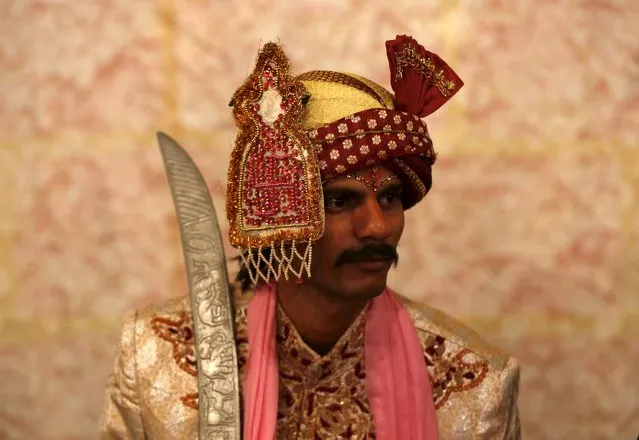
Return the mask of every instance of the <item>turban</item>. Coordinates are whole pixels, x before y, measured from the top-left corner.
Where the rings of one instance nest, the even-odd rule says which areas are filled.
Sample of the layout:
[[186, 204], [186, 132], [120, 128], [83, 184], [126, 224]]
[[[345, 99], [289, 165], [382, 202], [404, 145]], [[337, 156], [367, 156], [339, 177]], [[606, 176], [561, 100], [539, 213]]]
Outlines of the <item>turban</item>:
[[405, 209], [412, 207], [426, 195], [432, 184], [431, 169], [437, 157], [424, 118], [438, 109], [462, 87], [462, 81], [440, 57], [427, 51], [411, 37], [399, 36], [394, 40], [385, 42], [393, 94], [377, 83], [358, 75], [329, 71], [311, 71], [295, 76], [291, 75], [290, 62], [280, 45], [269, 43], [261, 50], [254, 71], [234, 95], [231, 104], [238, 132], [229, 167], [226, 211], [230, 226], [230, 243], [239, 248], [254, 282], [260, 277], [267, 280], [291, 273], [299, 277], [305, 271], [310, 277], [311, 243], [322, 236], [324, 224], [322, 183], [359, 169], [382, 165], [394, 173], [403, 183], [403, 205]]

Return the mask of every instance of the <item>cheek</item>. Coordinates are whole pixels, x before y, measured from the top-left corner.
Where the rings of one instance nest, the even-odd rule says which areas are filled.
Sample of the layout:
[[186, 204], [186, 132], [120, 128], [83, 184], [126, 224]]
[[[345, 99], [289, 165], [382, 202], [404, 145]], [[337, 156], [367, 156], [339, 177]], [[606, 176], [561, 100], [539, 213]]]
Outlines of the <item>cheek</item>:
[[403, 233], [405, 222], [404, 212], [402, 210], [402, 212], [398, 214], [396, 220], [395, 218], [392, 224], [393, 224], [393, 234], [396, 238], [396, 240], [400, 240], [399, 239]]
[[323, 236], [321, 239], [314, 243], [313, 248], [311, 271], [313, 276], [317, 279], [324, 279], [326, 274], [334, 264], [337, 257], [332, 252], [332, 247], [330, 242]]
[[344, 249], [348, 248], [349, 241], [348, 230], [345, 220], [327, 216], [325, 224], [324, 233], [321, 238], [314, 243], [313, 250], [313, 260], [317, 262], [317, 267], [331, 267]]

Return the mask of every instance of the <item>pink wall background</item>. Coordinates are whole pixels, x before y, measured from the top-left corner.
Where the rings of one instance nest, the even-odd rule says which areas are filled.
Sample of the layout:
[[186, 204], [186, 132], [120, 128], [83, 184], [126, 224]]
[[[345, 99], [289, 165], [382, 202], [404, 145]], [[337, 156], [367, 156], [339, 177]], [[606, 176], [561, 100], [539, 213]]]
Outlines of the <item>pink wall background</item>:
[[639, 130], [639, 2], [634, 0], [600, 1], [519, 0], [515, 1], [445, 0], [347, 1], [113, 0], [5, 0], [0, 3], [0, 355], [0, 439], [95, 439], [106, 377], [110, 369], [124, 310], [185, 293], [185, 281], [173, 208], [153, 134], [158, 128], [172, 133], [190, 151], [210, 182], [219, 214], [223, 213], [222, 193], [233, 133], [228, 99], [251, 68], [260, 44], [278, 37], [286, 46], [297, 71], [331, 69], [360, 73], [389, 86], [384, 41], [400, 33], [411, 34], [450, 63], [466, 82], [465, 88], [429, 122], [440, 158], [435, 168], [435, 187], [425, 202], [409, 212], [405, 237], [400, 247], [401, 263], [391, 284], [409, 297], [424, 299], [467, 322], [518, 358], [522, 366], [520, 407], [525, 439], [634, 439], [639, 431]]

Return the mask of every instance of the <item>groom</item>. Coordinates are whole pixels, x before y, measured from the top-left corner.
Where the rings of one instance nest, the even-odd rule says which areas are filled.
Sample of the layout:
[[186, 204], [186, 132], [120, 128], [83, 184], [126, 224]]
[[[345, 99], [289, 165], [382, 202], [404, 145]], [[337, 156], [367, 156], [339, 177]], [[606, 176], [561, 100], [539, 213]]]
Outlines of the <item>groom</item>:
[[268, 43], [261, 51], [254, 71], [230, 101], [239, 131], [230, 162], [226, 213], [230, 224], [229, 241], [240, 251], [241, 269], [227, 296], [222, 274], [190, 256], [189, 232], [206, 201], [204, 185], [179, 146], [166, 136], [160, 136], [180, 219], [191, 288], [191, 300], [184, 297], [131, 313], [125, 322], [115, 371], [111, 378], [101, 429], [104, 439], [224, 438], [265, 439], [519, 439], [520, 431], [516, 399], [519, 379], [518, 364], [466, 327], [430, 307], [405, 300], [386, 286], [388, 270], [399, 261], [396, 249], [404, 228], [404, 214], [430, 191], [435, 152], [424, 118], [439, 108], [462, 87], [462, 82], [445, 62], [410, 38], [402, 35], [386, 45], [394, 94], [364, 77], [331, 71], [313, 71], [292, 77], [287, 57], [279, 45]]

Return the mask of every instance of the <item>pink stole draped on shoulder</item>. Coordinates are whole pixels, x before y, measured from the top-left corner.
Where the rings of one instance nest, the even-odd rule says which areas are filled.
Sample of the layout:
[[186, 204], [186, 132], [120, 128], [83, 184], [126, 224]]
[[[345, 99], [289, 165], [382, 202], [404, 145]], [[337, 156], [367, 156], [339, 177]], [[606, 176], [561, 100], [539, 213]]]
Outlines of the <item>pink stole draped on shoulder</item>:
[[[409, 314], [393, 292], [388, 289], [373, 300], [366, 316], [365, 357], [367, 374], [366, 388], [375, 424], [376, 437], [380, 440], [438, 440], [437, 422], [431, 387], [421, 345]], [[244, 440], [274, 440], [276, 435], [276, 421], [278, 405], [278, 369], [275, 330], [277, 300], [275, 289], [271, 284], [258, 286], [248, 306], [248, 326], [249, 354], [243, 383], [244, 397]]]

